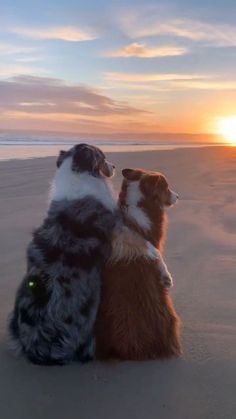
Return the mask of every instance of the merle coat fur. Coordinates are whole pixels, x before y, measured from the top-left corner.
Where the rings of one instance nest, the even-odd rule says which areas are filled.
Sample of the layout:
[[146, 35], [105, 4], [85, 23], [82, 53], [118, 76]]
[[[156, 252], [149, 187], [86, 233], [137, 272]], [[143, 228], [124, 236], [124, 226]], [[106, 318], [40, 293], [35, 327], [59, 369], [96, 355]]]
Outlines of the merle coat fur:
[[101, 271], [111, 252], [111, 237], [116, 218], [116, 201], [106, 177], [111, 176], [114, 168], [99, 149], [83, 144], [74, 147], [67, 152], [61, 152], [57, 162], [58, 169], [52, 186], [51, 201], [47, 216], [42, 225], [35, 231], [27, 252], [27, 271], [17, 293], [14, 309], [11, 318], [9, 327], [12, 340], [16, 349], [34, 363], [47, 365], [58, 364], [64, 364], [75, 359], [86, 361], [93, 358], [95, 351], [95, 344], [93, 330], [100, 298], [100, 283]]

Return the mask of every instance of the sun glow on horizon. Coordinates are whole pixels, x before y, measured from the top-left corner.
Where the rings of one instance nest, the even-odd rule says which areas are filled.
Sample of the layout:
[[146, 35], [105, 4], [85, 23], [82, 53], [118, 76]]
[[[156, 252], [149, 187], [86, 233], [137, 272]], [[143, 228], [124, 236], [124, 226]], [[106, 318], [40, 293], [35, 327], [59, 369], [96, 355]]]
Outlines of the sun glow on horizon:
[[218, 120], [218, 126], [217, 130], [219, 134], [223, 136], [225, 140], [236, 146], [236, 116], [231, 116], [233, 117], [223, 117]]

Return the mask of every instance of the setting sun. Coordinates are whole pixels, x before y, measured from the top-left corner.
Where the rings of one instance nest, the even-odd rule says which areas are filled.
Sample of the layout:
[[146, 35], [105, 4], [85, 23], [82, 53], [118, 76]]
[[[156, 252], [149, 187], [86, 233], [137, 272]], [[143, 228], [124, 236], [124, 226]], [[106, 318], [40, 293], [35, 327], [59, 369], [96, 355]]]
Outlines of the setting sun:
[[228, 117], [220, 119], [218, 123], [218, 131], [224, 138], [224, 139], [228, 141], [234, 145], [236, 145], [236, 116], [231, 116], [233, 117]]

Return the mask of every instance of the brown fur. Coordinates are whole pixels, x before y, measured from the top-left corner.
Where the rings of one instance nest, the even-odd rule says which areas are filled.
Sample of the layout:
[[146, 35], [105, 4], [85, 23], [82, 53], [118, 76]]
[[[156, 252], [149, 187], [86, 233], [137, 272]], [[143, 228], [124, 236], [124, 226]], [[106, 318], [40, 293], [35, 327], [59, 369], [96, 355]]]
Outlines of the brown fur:
[[[157, 261], [148, 260], [140, 256], [132, 260], [115, 260], [107, 266], [103, 278], [100, 308], [98, 314], [96, 328], [97, 352], [97, 359], [103, 359], [116, 358], [124, 360], [140, 360], [155, 359], [165, 357], [177, 356], [181, 355], [180, 332], [180, 323], [179, 318], [175, 311], [171, 298], [161, 282], [161, 276]], [[126, 178], [123, 182], [119, 202], [124, 215], [124, 221], [127, 227], [149, 241], [160, 249], [165, 227], [165, 217], [162, 205], [170, 205], [170, 192], [165, 178], [160, 173], [146, 172], [139, 170], [126, 169], [123, 173]], [[126, 207], [127, 203], [127, 187], [129, 182], [139, 180], [139, 186], [144, 198], [137, 204], [146, 214], [152, 222], [152, 226], [148, 231], [144, 231], [136, 222], [127, 215]]]

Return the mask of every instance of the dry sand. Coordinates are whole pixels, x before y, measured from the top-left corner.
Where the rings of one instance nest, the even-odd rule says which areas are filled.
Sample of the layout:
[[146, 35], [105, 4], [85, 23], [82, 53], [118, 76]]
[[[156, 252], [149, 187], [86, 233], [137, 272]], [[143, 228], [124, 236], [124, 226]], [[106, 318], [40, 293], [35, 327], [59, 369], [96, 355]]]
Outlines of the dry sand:
[[174, 277], [175, 285], [172, 293], [176, 308], [183, 321], [184, 358], [176, 360], [139, 363], [133, 362], [106, 364], [95, 362], [86, 365], [74, 364], [64, 367], [40, 367], [31, 365], [22, 359], [14, 359], [8, 352], [6, 346], [6, 318], [12, 306], [16, 289], [25, 269], [25, 248], [30, 238], [30, 231], [42, 221], [47, 205], [47, 191], [55, 166], [55, 158], [46, 158], [20, 161], [0, 162], [0, 188], [1, 194], [0, 217], [0, 263], [1, 269], [0, 304], [0, 419], [75, 419], [107, 419], [137, 419], [141, 418], [154, 419], [174, 418], [183, 419], [236, 419], [235, 391], [236, 387], [236, 314], [235, 310], [236, 256], [236, 148], [215, 148], [189, 149], [157, 152], [109, 154], [109, 158], [117, 164], [118, 174], [114, 184], [120, 185], [120, 169], [126, 167], [141, 167], [162, 171], [166, 174], [173, 189], [179, 192], [181, 199], [179, 205], [169, 210], [169, 230], [166, 245], [166, 259]]

